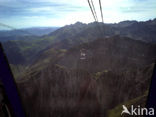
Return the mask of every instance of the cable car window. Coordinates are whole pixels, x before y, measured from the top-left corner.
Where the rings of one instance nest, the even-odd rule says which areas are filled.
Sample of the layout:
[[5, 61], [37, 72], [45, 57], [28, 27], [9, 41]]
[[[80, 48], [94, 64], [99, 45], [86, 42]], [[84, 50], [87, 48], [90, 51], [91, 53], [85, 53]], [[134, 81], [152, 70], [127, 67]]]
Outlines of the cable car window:
[[[130, 114], [132, 113], [121, 112], [126, 108], [129, 110], [131, 106], [143, 108], [146, 104], [156, 57], [156, 16], [154, 11], [156, 7], [156, 1], [152, 0], [144, 1], [137, 1], [129, 0], [125, 1], [121, 0], [110, 1], [102, 0], [48, 0], [34, 0], [30, 1], [26, 0], [5, 0], [0, 0], [0, 41], [2, 44], [15, 80], [26, 116], [31, 117], [100, 117], [104, 116], [108, 117], [121, 116], [121, 114]], [[3, 107], [7, 112], [7, 106], [2, 105], [0, 99], [0, 115]]]

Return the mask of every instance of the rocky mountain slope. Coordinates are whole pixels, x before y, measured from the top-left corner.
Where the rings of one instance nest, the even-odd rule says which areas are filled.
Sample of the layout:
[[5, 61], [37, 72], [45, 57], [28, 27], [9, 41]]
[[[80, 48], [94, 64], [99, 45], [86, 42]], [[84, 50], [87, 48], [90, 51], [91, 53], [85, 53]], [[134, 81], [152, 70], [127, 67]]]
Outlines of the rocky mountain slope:
[[[23, 101], [28, 116], [33, 117], [47, 116], [64, 117], [70, 116], [81, 117], [89, 117], [106, 116], [108, 111], [108, 110], [112, 109], [119, 104], [133, 99], [143, 95], [148, 90], [156, 55], [155, 56], [156, 45], [134, 40], [126, 37], [115, 36], [110, 38], [103, 38], [94, 40], [94, 41], [83, 44], [78, 45], [73, 47], [68, 50], [60, 50], [56, 48], [50, 48], [43, 52], [37, 61], [31, 66], [29, 68], [22, 77], [18, 79], [18, 85]], [[85, 55], [81, 56], [83, 52]]]

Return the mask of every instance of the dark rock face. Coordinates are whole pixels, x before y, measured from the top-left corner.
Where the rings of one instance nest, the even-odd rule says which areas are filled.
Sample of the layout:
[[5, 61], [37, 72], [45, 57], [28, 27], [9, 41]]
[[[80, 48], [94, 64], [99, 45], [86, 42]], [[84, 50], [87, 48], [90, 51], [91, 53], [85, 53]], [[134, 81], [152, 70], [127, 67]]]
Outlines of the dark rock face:
[[[48, 66], [44, 68], [39, 70], [30, 68], [28, 73], [24, 77], [22, 81], [18, 81], [18, 85], [27, 115], [27, 116], [32, 117], [52, 117], [50, 116], [59, 117], [101, 117], [106, 116], [108, 110], [112, 108], [121, 103], [128, 101], [144, 94], [144, 92], [148, 90], [154, 62], [155, 56], [155, 45], [152, 45], [142, 42], [123, 37], [116, 36], [111, 38], [95, 40], [95, 41], [77, 46], [68, 50], [62, 58], [61, 56], [58, 61], [54, 63], [51, 61]], [[85, 57], [81, 60], [81, 52], [85, 53]]]

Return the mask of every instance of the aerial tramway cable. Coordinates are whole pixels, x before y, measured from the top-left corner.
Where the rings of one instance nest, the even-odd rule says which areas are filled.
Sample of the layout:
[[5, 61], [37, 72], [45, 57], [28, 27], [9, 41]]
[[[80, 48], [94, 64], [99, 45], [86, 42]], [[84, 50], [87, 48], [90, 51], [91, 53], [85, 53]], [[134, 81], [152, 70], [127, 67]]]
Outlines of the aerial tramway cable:
[[[87, 0], [91, 11], [94, 18], [94, 20], [98, 22], [98, 19], [96, 11], [94, 5], [93, 0]], [[101, 0], [99, 0], [100, 11], [101, 15], [102, 22], [104, 23], [103, 14], [102, 9]]]
[[0, 23], [0, 27], [5, 27], [12, 30], [17, 30], [23, 33], [36, 37], [38, 37], [38, 36], [32, 33], [21, 29], [17, 29], [11, 26], [7, 25], [3, 23]]
[[94, 15], [93, 9], [89, 0], [87, 0], [91, 11], [95, 21], [97, 21], [96, 18], [95, 13]]
[[[96, 33], [98, 34], [100, 32], [100, 34], [103, 38], [104, 34], [104, 28], [102, 27], [101, 26], [98, 22], [97, 14], [96, 13], [93, 1], [91, 0], [87, 0], [91, 11], [93, 16], [95, 20], [95, 22], [97, 26], [96, 29], [97, 27], [97, 32], [99, 29], [99, 32]], [[103, 14], [102, 10], [101, 1], [99, 0], [100, 9], [101, 13], [102, 21], [103, 23]]]
[[102, 9], [101, 0], [99, 0], [99, 4], [101, 13], [102, 22], [104, 22], [103, 18], [103, 14]]
[[91, 3], [93, 8], [94, 14], [96, 18], [97, 23], [98, 21], [97, 14], [95, 9], [93, 1], [91, 0]]

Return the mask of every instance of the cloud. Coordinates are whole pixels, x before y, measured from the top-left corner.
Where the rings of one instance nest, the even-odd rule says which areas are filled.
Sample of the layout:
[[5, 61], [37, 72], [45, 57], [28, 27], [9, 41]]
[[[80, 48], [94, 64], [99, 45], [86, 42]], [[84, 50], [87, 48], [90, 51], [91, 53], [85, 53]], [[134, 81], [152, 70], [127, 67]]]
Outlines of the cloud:
[[[43, 25], [47, 26], [58, 25], [63, 25], [73, 23], [77, 21], [81, 21], [87, 23], [93, 21], [94, 21], [90, 10], [88, 5], [87, 0], [0, 0], [0, 22], [6, 23], [12, 25], [16, 27], [29, 26], [39, 26]], [[124, 20], [148, 20], [148, 19], [156, 17], [156, 1], [154, 0], [101, 0], [102, 4], [104, 19], [105, 22], [116, 22]], [[93, 0], [97, 13], [99, 19], [101, 22], [101, 15], [100, 13], [98, 0]]]
[[121, 12], [126, 13], [140, 13], [144, 14], [145, 13], [149, 13], [153, 11], [154, 9], [156, 12], [156, 1], [150, 0], [141, 0], [143, 1], [139, 0], [132, 0], [131, 3], [133, 3], [129, 5], [125, 7], [126, 6], [121, 6], [120, 9]]
[[58, 14], [73, 12], [78, 11], [86, 9], [84, 8], [79, 5], [73, 5], [75, 4], [70, 5], [69, 3], [63, 3], [59, 2], [57, 3], [53, 1], [54, 2], [48, 2], [46, 1], [48, 0], [44, 0], [47, 2], [32, 0], [30, 3], [30, 1], [22, 0], [17, 0], [19, 1], [15, 1], [12, 3], [5, 4], [8, 2], [2, 2], [4, 3], [0, 5], [0, 16], [6, 17], [15, 16], [20, 16], [27, 15], [25, 16], [36, 15], [52, 15], [57, 16], [53, 14]]

